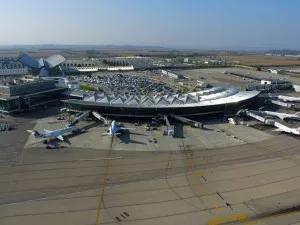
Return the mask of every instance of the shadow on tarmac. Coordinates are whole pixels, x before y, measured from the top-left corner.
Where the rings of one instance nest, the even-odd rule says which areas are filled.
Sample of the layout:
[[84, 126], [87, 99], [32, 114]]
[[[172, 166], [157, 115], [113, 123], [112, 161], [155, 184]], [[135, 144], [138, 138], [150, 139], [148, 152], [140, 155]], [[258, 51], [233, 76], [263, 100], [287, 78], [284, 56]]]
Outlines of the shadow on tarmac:
[[[127, 144], [132, 143], [137, 144], [146, 145], [146, 143], [137, 141], [131, 139], [130, 134], [132, 134], [128, 131], [124, 131], [124, 129], [121, 134], [121, 135], [116, 136], [120, 139], [121, 144], [122, 143]], [[143, 135], [142, 133], [141, 135]]]

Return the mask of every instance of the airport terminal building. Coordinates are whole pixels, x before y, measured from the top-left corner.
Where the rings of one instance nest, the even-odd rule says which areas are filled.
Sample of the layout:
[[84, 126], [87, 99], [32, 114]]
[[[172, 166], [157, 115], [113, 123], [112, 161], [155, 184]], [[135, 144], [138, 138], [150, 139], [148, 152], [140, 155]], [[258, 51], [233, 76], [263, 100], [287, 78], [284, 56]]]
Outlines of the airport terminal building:
[[241, 108], [251, 103], [259, 95], [260, 91], [242, 91], [232, 88], [225, 89], [223, 88], [218, 87], [210, 89], [186, 94], [164, 95], [163, 96], [158, 94], [153, 96], [145, 95], [128, 95], [110, 94], [91, 92], [81, 92], [76, 91], [76, 94], [68, 93], [70, 99], [62, 100], [65, 104], [65, 107], [72, 111], [83, 111], [90, 110], [97, 111], [103, 115], [112, 116], [143, 117], [152, 117], [161, 114], [173, 114], [187, 116], [221, 113], [226, 113], [235, 112]]
[[50, 80], [36, 79], [30, 82], [26, 82], [21, 80], [16, 80], [8, 84], [4, 84], [0, 85], [0, 113], [8, 113], [6, 114], [25, 111], [35, 109], [46, 104], [59, 101], [61, 98], [63, 90], [64, 91], [68, 88], [64, 87], [60, 87], [56, 86], [55, 80]]

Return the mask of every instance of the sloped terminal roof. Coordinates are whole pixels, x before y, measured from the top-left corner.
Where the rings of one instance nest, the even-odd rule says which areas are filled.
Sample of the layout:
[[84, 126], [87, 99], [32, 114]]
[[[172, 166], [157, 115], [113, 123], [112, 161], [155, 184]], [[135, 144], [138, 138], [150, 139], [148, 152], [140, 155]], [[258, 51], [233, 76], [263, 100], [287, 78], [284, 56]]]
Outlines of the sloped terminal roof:
[[[230, 88], [226, 89], [219, 87], [208, 89], [208, 90], [190, 93], [186, 94], [164, 95], [160, 95], [158, 94], [153, 96], [147, 95], [127, 95], [115, 94], [97, 93], [95, 92], [91, 93], [85, 92], [86, 95], [82, 94], [83, 98], [82, 103], [85, 104], [91, 104], [101, 106], [101, 105], [105, 106], [134, 107], [189, 107], [205, 105], [216, 104], [224, 104], [232, 102], [237, 102], [254, 97], [260, 93], [259, 91], [240, 91], [234, 88]], [[73, 96], [69, 92], [68, 95]]]
[[51, 56], [46, 59], [40, 58], [42, 59], [37, 60], [26, 54], [22, 54], [19, 58], [20, 61], [26, 65], [32, 68], [38, 69], [39, 68], [45, 67], [48, 68], [52, 68], [66, 61], [66, 60], [63, 56], [56, 54]]

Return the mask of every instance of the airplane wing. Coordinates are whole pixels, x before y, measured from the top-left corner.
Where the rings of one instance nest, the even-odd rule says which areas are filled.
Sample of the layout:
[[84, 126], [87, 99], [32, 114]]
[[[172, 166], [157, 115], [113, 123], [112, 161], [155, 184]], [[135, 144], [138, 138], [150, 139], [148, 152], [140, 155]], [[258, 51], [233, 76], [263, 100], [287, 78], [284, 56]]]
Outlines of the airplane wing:
[[278, 132], [282, 132], [284, 130], [282, 130], [278, 128], [279, 129], [274, 129], [271, 131]]
[[133, 130], [137, 128], [135, 128], [119, 128], [119, 130]]
[[62, 141], [64, 141], [64, 139], [62, 135], [60, 135], [56, 137], [58, 138], [58, 139]]
[[45, 133], [48, 133], [53, 132], [51, 130], [43, 129]]
[[277, 115], [279, 119], [280, 118], [281, 120], [285, 120], [286, 116], [281, 115]]

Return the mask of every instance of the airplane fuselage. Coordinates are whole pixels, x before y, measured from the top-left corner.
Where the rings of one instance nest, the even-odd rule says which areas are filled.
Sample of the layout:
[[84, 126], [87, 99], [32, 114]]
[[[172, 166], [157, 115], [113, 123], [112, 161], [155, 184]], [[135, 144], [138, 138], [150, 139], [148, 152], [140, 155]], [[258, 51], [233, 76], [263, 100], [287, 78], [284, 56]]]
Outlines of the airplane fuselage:
[[76, 129], [77, 131], [77, 128], [73, 126], [71, 126], [69, 127], [57, 130], [51, 131], [47, 133], [43, 133], [38, 136], [41, 138], [55, 138], [66, 133], [75, 131]]
[[280, 95], [279, 94], [278, 99], [285, 101], [292, 102], [300, 102], [300, 98], [295, 97], [285, 96]]
[[266, 115], [273, 116], [275, 116], [283, 120], [286, 119], [291, 119], [300, 120], [300, 115], [296, 113], [296, 114], [279, 113], [277, 112], [267, 111], [263, 111]]
[[120, 129], [117, 124], [115, 120], [113, 120], [110, 127], [109, 131], [110, 135], [115, 135]]

